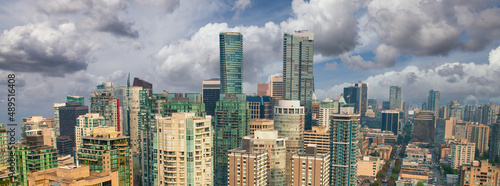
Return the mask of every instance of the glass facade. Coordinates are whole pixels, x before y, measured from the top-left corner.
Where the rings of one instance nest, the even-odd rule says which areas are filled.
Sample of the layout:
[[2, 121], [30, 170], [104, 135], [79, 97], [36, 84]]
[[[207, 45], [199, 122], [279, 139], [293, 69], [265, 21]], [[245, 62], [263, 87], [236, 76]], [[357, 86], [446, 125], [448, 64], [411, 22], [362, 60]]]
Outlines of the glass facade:
[[352, 186], [357, 185], [356, 179], [357, 171], [357, 154], [358, 156], [357, 138], [359, 127], [360, 117], [359, 115], [343, 114], [335, 114], [331, 117], [330, 124], [330, 146], [331, 168], [330, 167], [331, 177], [330, 183], [333, 185], [345, 185]]
[[224, 32], [220, 34], [220, 78], [221, 94], [227, 94], [225, 93], [234, 94], [242, 94], [242, 72], [243, 50], [243, 37], [241, 33], [235, 32]]

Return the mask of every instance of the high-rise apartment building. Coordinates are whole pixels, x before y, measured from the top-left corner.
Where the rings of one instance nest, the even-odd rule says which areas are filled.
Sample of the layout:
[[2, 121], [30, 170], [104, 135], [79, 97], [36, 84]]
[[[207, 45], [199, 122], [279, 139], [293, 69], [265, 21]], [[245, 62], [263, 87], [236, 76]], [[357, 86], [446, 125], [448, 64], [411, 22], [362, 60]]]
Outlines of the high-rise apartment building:
[[54, 119], [52, 118], [44, 118], [41, 116], [33, 116], [29, 117], [23, 118], [23, 122], [20, 123], [21, 131], [21, 141], [27, 140], [26, 139], [26, 131], [37, 129], [51, 129], [54, 133], [53, 138], [57, 137], [57, 130]]
[[104, 117], [100, 116], [100, 114], [96, 113], [88, 113], [84, 115], [80, 115], [77, 119], [77, 124], [75, 127], [75, 129], [76, 151], [78, 152], [78, 148], [81, 146], [82, 142], [82, 137], [85, 136], [90, 135], [90, 132], [92, 132], [94, 128], [101, 126], [101, 127], [105, 126], [105, 121]]
[[402, 90], [400, 86], [390, 86], [390, 97], [389, 95], [390, 108], [391, 110], [402, 109], [403, 109], [403, 101]]
[[435, 134], [435, 119], [434, 114], [437, 113], [433, 111], [429, 111], [419, 110], [420, 111], [415, 111], [415, 115], [413, 129], [413, 140], [416, 142], [423, 142], [432, 143], [434, 142]]
[[305, 129], [310, 129], [312, 124], [312, 99], [314, 91], [313, 63], [314, 49], [314, 34], [302, 31], [296, 31], [292, 34], [284, 33], [283, 40], [283, 78], [285, 89], [285, 100], [300, 100], [300, 105], [305, 107]]
[[393, 132], [396, 137], [399, 133], [400, 125], [400, 112], [395, 110], [384, 110], [386, 111], [382, 111], [382, 115], [381, 130], [384, 131], [389, 131]]
[[130, 73], [127, 80], [127, 85], [125, 85], [113, 86], [113, 83], [109, 82], [103, 82], [98, 84], [97, 87], [96, 92], [101, 93], [105, 92], [110, 93], [110, 95], [118, 100], [118, 105], [117, 103], [118, 111], [118, 116], [119, 116], [118, 120], [120, 123], [122, 131], [124, 136], [130, 136], [129, 112], [129, 97], [130, 77]]
[[361, 116], [365, 116], [366, 110], [367, 112], [368, 100], [368, 84], [366, 83], [359, 82], [354, 84], [355, 87], [359, 87], [360, 89], [360, 96], [359, 101], [360, 101], [359, 105], [360, 113]]
[[455, 117], [451, 117], [448, 119], [437, 118], [436, 124], [435, 143], [438, 145], [442, 144], [446, 142], [446, 140], [453, 139], [453, 132], [457, 122], [457, 120]]
[[489, 159], [493, 159], [497, 157], [498, 155], [500, 158], [500, 135], [497, 134], [500, 134], [500, 123], [498, 120], [497, 123], [493, 124], [491, 130], [491, 142], [489, 148]]
[[[476, 144], [476, 148], [480, 150], [479, 151], [480, 155], [482, 155], [489, 150], [490, 129], [490, 127], [486, 125], [482, 124], [469, 124], [471, 125], [467, 125], [467, 138], [468, 142]], [[494, 134], [497, 135], [499, 134]]]
[[480, 161], [474, 161], [469, 165], [463, 165], [460, 171], [460, 185], [464, 186], [487, 185], [500, 185], [500, 168], [489, 163], [485, 160]]
[[133, 185], [132, 168], [132, 155], [130, 152], [128, 140], [129, 137], [123, 136], [121, 132], [116, 131], [114, 127], [95, 127], [89, 136], [82, 137], [82, 143], [77, 154], [77, 160], [80, 164], [89, 166], [91, 172], [103, 173], [104, 172], [118, 172], [119, 184], [117, 185], [124, 185], [126, 186]]
[[312, 126], [312, 129], [304, 132], [304, 145], [313, 144], [317, 145], [317, 149], [318, 153], [329, 153], [330, 151], [330, 134], [328, 130], [329, 126]]
[[285, 95], [284, 90], [284, 85], [283, 76], [270, 76], [271, 92], [271, 96], [278, 100], [283, 99]]
[[434, 112], [434, 117], [435, 117], [439, 116], [440, 92], [434, 89], [433, 89], [429, 91], [429, 94], [427, 104], [427, 110], [435, 111]]
[[319, 118], [318, 124], [319, 126], [323, 126], [328, 127], [329, 125], [329, 119], [330, 115], [334, 114], [339, 112], [340, 104], [340, 102], [336, 100], [332, 100], [328, 98], [326, 98], [326, 99], [320, 102], [319, 113], [318, 120]]
[[464, 121], [469, 121], [467, 122], [473, 121], [475, 112], [475, 106], [470, 104], [464, 106], [464, 111], [462, 119]]
[[356, 185], [357, 166], [358, 140], [358, 134], [360, 122], [360, 115], [354, 113], [354, 108], [350, 107], [340, 107], [340, 114], [334, 114], [331, 118], [329, 131], [331, 140], [330, 145], [330, 162], [331, 166], [330, 171], [330, 183], [333, 185]]
[[158, 142], [157, 149], [158, 171], [160, 185], [179, 185], [177, 186], [192, 185], [209, 186], [213, 185], [212, 152], [212, 137], [211, 116], [202, 117], [198, 117], [192, 112], [186, 113], [172, 113], [172, 117], [166, 117], [157, 119], [158, 124], [157, 131]]
[[227, 155], [228, 159], [227, 168], [227, 183], [221, 185], [235, 186], [244, 185], [264, 186], [268, 185], [268, 179], [267, 166], [269, 165], [268, 152], [263, 151], [253, 150], [253, 146], [248, 143], [247, 140], [243, 139], [243, 144], [241, 148], [237, 148], [229, 150]]
[[464, 139], [460, 140], [462, 141], [452, 142], [451, 145], [451, 154], [452, 158], [451, 163], [451, 167], [457, 170], [460, 166], [470, 164], [474, 160], [475, 156], [475, 147], [476, 147], [475, 143], [471, 143]]
[[449, 117], [454, 117], [458, 119], [461, 119], [462, 117], [462, 107], [461, 107], [459, 102], [457, 100], [453, 100], [448, 104], [449, 110]]
[[207, 115], [215, 116], [215, 111], [216, 103], [218, 100], [219, 102], [221, 89], [220, 88], [220, 79], [218, 78], [211, 78], [213, 79], [204, 80], [202, 83], [203, 102], [205, 105], [205, 110]]
[[220, 78], [221, 94], [242, 94], [242, 80], [243, 48], [243, 34], [236, 32], [222, 32], [219, 34], [220, 44]]
[[497, 107], [493, 104], [488, 104], [484, 106], [483, 105], [482, 118], [482, 122], [479, 123], [481, 123], [490, 126], [495, 123], [496, 123], [497, 116], [498, 112], [497, 111]]
[[257, 88], [257, 96], [271, 96], [271, 84], [269, 83], [258, 83]]
[[330, 186], [330, 174], [329, 170], [330, 166], [330, 158], [329, 153], [319, 153], [315, 144], [307, 144], [305, 151], [300, 152], [296, 153], [292, 156], [292, 186], [304, 186], [308, 185], [313, 186]]
[[[304, 132], [305, 114], [305, 110], [304, 106], [300, 106], [302, 102], [295, 100], [279, 100], [279, 105], [275, 106], [274, 115], [274, 128], [278, 131], [278, 135], [288, 138], [286, 143], [287, 153], [287, 158], [286, 166], [287, 164], [286, 178], [291, 178], [291, 155], [298, 152], [303, 149], [304, 141]], [[292, 180], [288, 179], [286, 181], [286, 185], [290, 185]]]
[[43, 170], [50, 169], [57, 167], [57, 151], [55, 147], [46, 145], [47, 143], [47, 134], [45, 133], [33, 132], [35, 133], [28, 133], [26, 137], [26, 141], [16, 144], [13, 151], [10, 153], [13, 153], [15, 157], [14, 164], [16, 167], [15, 171], [18, 175], [19, 185], [24, 186], [28, 186], [28, 172], [33, 171], [39, 171]]
[[215, 133], [214, 142], [214, 185], [224, 185], [228, 184], [228, 150], [237, 148], [242, 142], [243, 137], [250, 135], [250, 116], [249, 105], [246, 101], [246, 95], [242, 94], [221, 94], [221, 99], [217, 102], [214, 126]]
[[0, 123], [0, 171], [5, 171], [9, 166], [9, 162], [8, 160], [10, 151], [8, 148], [8, 135], [6, 126], [2, 123]]
[[249, 107], [251, 114], [251, 119], [272, 119], [273, 117], [273, 111], [275, 104], [275, 100], [273, 97], [267, 96], [247, 96], [245, 101], [249, 102]]
[[91, 94], [91, 101], [90, 112], [93, 113], [99, 113], [99, 115], [105, 118], [105, 125], [107, 126], [114, 127], [118, 131], [123, 131], [123, 127], [121, 124], [120, 110], [119, 101], [117, 98], [113, 97], [111, 92], [95, 92]]

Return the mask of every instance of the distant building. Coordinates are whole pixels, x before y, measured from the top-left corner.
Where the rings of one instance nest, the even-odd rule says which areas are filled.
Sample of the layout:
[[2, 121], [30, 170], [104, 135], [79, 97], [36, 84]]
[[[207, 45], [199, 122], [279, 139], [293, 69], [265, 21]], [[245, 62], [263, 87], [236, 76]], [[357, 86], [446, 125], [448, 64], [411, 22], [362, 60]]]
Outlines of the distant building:
[[449, 117], [454, 117], [458, 119], [461, 119], [462, 117], [462, 107], [461, 107], [459, 102], [457, 100], [454, 100], [450, 101], [450, 102], [448, 106], [450, 110], [449, 111]]
[[74, 140], [71, 140], [69, 136], [60, 136], [56, 138], [57, 153], [61, 155], [69, 155], [73, 154], [73, 144]]
[[464, 109], [464, 112], [462, 116], [463, 116], [462, 119], [464, 121], [469, 121], [467, 122], [473, 121], [475, 113], [475, 106], [470, 104], [466, 105], [465, 104], [463, 111]]
[[[0, 123], [0, 171], [5, 171], [10, 167], [8, 159], [9, 159], [9, 155], [10, 151], [8, 147], [9, 139], [6, 126], [2, 123]], [[0, 179], [1, 181], [1, 177]]]
[[436, 125], [435, 142], [438, 145], [445, 143], [446, 140], [453, 139], [453, 133], [455, 126], [457, 122], [457, 118], [453, 117], [448, 118], [450, 119], [443, 119], [441, 118], [437, 119]]
[[58, 128], [55, 123], [55, 120], [52, 118], [44, 118], [41, 116], [33, 116], [29, 117], [23, 118], [23, 122], [20, 123], [21, 127], [21, 141], [25, 141], [26, 139], [26, 131], [37, 129], [51, 129], [54, 133], [54, 138], [57, 137]]
[[258, 83], [257, 90], [257, 96], [271, 96], [271, 84], [269, 83]]
[[390, 86], [390, 94], [389, 98], [390, 106], [390, 110], [403, 109], [403, 101], [402, 90], [400, 86]]
[[351, 86], [349, 87], [345, 87], [344, 90], [344, 98], [347, 104], [348, 104], [353, 107], [354, 107], [354, 112], [359, 114], [360, 113], [361, 93], [361, 87]]
[[205, 105], [205, 110], [208, 116], [209, 115], [214, 116], [215, 112], [216, 102], [219, 101], [220, 97], [220, 79], [218, 78], [211, 78], [213, 79], [204, 80], [202, 83], [203, 102]]
[[[493, 124], [491, 130], [491, 141], [489, 149], [489, 158], [492, 159], [493, 159], [498, 156], [500, 157], [500, 135], [497, 134], [500, 134], [500, 123], [498, 120], [497, 123]], [[496, 134], [498, 135], [493, 135]]]
[[300, 105], [305, 107], [305, 130], [310, 129], [312, 125], [312, 104], [314, 89], [313, 64], [314, 48], [314, 34], [304, 31], [296, 31], [292, 34], [284, 33], [283, 38], [283, 79], [285, 86], [285, 94], [284, 99], [289, 100], [300, 100]]
[[358, 82], [360, 83], [356, 83], [353, 85], [360, 88], [360, 107], [359, 105], [360, 111], [359, 109], [360, 113], [361, 116], [365, 116], [366, 110], [367, 112], [368, 100], [368, 84], [366, 83]]
[[28, 181], [27, 179], [29, 185], [59, 185], [63, 186], [76, 185], [80, 186], [81, 185], [126, 185], [118, 179], [118, 172], [113, 172], [109, 173], [107, 172], [101, 173], [88, 171], [90, 170], [89, 165], [82, 165], [78, 166], [71, 165], [73, 166], [60, 166], [56, 168], [47, 169], [39, 171], [28, 172]]
[[330, 186], [330, 176], [329, 172], [330, 164], [330, 157], [328, 153], [318, 153], [317, 148], [315, 144], [308, 144], [305, 150], [294, 154], [292, 157], [292, 186], [301, 186], [305, 185], [318, 186]]
[[413, 141], [416, 142], [421, 142], [432, 143], [434, 142], [435, 134], [435, 122], [434, 111], [425, 111], [419, 110], [421, 111], [416, 111], [416, 115], [414, 119], [413, 132]]
[[[490, 131], [490, 127], [486, 125], [482, 124], [478, 124], [474, 125], [472, 124], [467, 126], [467, 133], [468, 131], [467, 138], [468, 142], [477, 144], [476, 145], [476, 147], [479, 151], [480, 155], [482, 155], [489, 150]], [[498, 133], [494, 135], [499, 135]]]
[[318, 125], [328, 127], [329, 125], [329, 119], [330, 115], [335, 114], [339, 112], [340, 104], [340, 102], [335, 100], [332, 100], [328, 98], [326, 98], [326, 99], [320, 102], [319, 109], [319, 115], [318, 117], [319, 121]]
[[271, 96], [278, 100], [283, 99], [285, 95], [284, 91], [285, 89], [284, 85], [283, 76], [272, 76], [270, 77], [271, 91]]
[[95, 92], [91, 94], [91, 101], [90, 112], [93, 113], [99, 113], [100, 116], [104, 117], [105, 121], [105, 125], [111, 127], [115, 127], [115, 130], [123, 132], [123, 127], [121, 124], [121, 119], [120, 115], [121, 111], [120, 110], [119, 101], [117, 98], [113, 97], [112, 93], [108, 92]]
[[251, 119], [250, 122], [250, 134], [251, 136], [255, 135], [255, 131], [260, 130], [274, 130], [274, 120], [270, 119]]
[[376, 177], [376, 175], [381, 169], [384, 164], [384, 160], [378, 157], [368, 156], [360, 156], [358, 159], [357, 170], [358, 170], [357, 174], [358, 178], [359, 176]]
[[399, 111], [391, 110], [384, 110], [386, 111], [382, 111], [382, 115], [381, 130], [384, 131], [389, 131], [393, 132], [393, 134], [397, 136], [399, 134], [400, 124], [400, 113]]
[[471, 165], [465, 165], [461, 167], [460, 174], [460, 185], [464, 186], [483, 185], [500, 185], [500, 168], [492, 165], [484, 160], [479, 161], [473, 161]]
[[434, 89], [433, 89], [429, 91], [428, 101], [427, 104], [427, 108], [426, 110], [434, 111], [434, 117], [437, 117], [439, 114], [440, 92]]
[[242, 94], [242, 80], [243, 52], [243, 34], [236, 32], [222, 32], [219, 34], [220, 48], [220, 78], [221, 94]]
[[249, 107], [251, 114], [251, 119], [273, 119], [273, 111], [275, 103], [275, 101], [273, 97], [267, 96], [247, 96], [245, 101], [249, 102]]
[[497, 117], [498, 110], [497, 112], [497, 107], [493, 104], [488, 104], [484, 106], [483, 105], [482, 118], [482, 122], [478, 122], [480, 123], [490, 126], [495, 123], [498, 116]]
[[306, 146], [309, 144], [313, 144], [317, 145], [317, 151], [320, 153], [329, 153], [330, 151], [330, 134], [328, 130], [328, 126], [312, 126], [312, 129], [304, 132], [304, 145]]
[[82, 143], [82, 137], [85, 136], [90, 135], [90, 131], [91, 133], [94, 128], [101, 126], [102, 127], [106, 126], [104, 117], [100, 116], [100, 114], [96, 113], [88, 113], [84, 115], [80, 115], [77, 119], [77, 124], [75, 127], [76, 150], [77, 152]]

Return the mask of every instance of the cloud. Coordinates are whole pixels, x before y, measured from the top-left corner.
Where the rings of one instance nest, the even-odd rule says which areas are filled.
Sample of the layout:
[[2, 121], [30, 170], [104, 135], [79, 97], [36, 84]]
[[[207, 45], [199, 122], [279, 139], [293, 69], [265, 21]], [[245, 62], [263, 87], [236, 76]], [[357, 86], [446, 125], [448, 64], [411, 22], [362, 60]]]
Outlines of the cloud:
[[139, 3], [152, 5], [160, 7], [166, 13], [170, 13], [177, 9], [180, 5], [180, 0], [133, 0], [138, 3]]
[[325, 69], [328, 70], [336, 70], [337, 68], [337, 63], [335, 62], [331, 63], [326, 63], [325, 65]]
[[[494, 85], [500, 77], [500, 46], [489, 53], [489, 64], [478, 64], [471, 62], [466, 63], [462, 62], [446, 63], [438, 66], [433, 69], [420, 69], [415, 66], [409, 66], [400, 71], [391, 71], [369, 77], [363, 81], [369, 84], [369, 98], [377, 98], [379, 102], [388, 100], [389, 91], [389, 87], [394, 85], [403, 87], [403, 94], [407, 101], [420, 102], [426, 99], [428, 90], [433, 89], [439, 90], [442, 98], [456, 99], [463, 103], [468, 102], [474, 104], [489, 102], [496, 100], [500, 97], [500, 87]], [[317, 90], [318, 96], [322, 98], [341, 93], [346, 85], [351, 85], [348, 83], [338, 85], [326, 90]], [[444, 103], [449, 100], [443, 100]]]
[[251, 2], [251, 0], [237, 0], [235, 3], [235, 4], [232, 9], [232, 10], [237, 12], [235, 14], [233, 18], [234, 19], [235, 19], [239, 18], [240, 14], [249, 6], [250, 6]]
[[51, 25], [48, 23], [41, 23], [39, 24], [31, 24], [24, 26], [18, 26], [9, 30], [5, 30], [0, 37], [0, 69], [18, 72], [35, 72], [50, 76], [62, 76], [82, 70], [86, 69], [87, 65], [94, 60], [90, 53], [94, 49], [98, 48], [98, 44], [92, 42], [87, 36], [76, 31], [74, 23], [65, 23], [58, 25]]

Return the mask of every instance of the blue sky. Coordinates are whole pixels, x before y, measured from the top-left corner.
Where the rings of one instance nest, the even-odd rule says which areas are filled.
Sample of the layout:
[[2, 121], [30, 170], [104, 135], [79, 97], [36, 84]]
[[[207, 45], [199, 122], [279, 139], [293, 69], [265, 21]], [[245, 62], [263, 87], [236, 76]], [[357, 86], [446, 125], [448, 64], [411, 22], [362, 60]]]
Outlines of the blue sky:
[[[7, 74], [15, 73], [17, 77], [17, 118], [39, 115], [53, 118], [53, 104], [65, 102], [66, 95], [85, 96], [86, 103], [98, 82], [112, 82], [116, 85], [125, 84], [128, 72], [133, 77], [139, 77], [154, 84], [155, 92], [165, 90], [173, 92], [201, 92], [201, 80], [219, 76], [218, 33], [222, 31], [238, 31], [244, 34], [244, 91], [248, 94], [254, 94], [257, 83], [266, 81], [270, 75], [280, 74], [282, 70], [282, 33], [305, 28], [315, 34], [315, 62], [314, 66], [316, 94], [319, 99], [338, 96], [345, 86], [361, 81], [369, 83], [369, 98], [375, 98], [381, 102], [388, 99], [390, 85], [402, 86], [405, 101], [419, 103], [426, 100], [429, 89], [438, 89], [441, 93], [441, 105], [453, 99], [474, 104], [499, 103], [500, 87], [495, 85], [500, 76], [500, 13], [499, 2], [491, 0], [470, 1], [466, 0], [448, 1], [400, 0], [304, 0], [284, 1], [247, 0], [230, 1], [226, 0], [203, 1], [199, 0], [116, 0], [111, 1], [90, 0], [7, 0], [0, 3], [0, 77], [6, 78]], [[0, 92], [7, 92], [7, 83], [0, 83]], [[6, 110], [7, 101], [0, 103], [0, 110]], [[6, 123], [7, 115], [0, 117], [0, 123]], [[0, 94], [0, 100], [7, 100], [6, 94]]]

